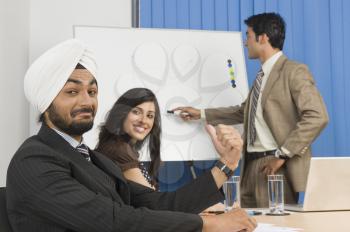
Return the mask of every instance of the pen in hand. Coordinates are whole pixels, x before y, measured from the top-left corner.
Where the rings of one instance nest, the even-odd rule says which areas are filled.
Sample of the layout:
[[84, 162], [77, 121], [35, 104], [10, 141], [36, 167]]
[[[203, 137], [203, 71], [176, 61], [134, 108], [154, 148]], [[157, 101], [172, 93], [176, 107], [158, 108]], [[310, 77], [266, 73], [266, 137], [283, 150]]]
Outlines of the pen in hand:
[[182, 117], [190, 116], [190, 114], [186, 112], [182, 112], [179, 110], [174, 111], [176, 110], [167, 110], [168, 115], [169, 114], [172, 114]]

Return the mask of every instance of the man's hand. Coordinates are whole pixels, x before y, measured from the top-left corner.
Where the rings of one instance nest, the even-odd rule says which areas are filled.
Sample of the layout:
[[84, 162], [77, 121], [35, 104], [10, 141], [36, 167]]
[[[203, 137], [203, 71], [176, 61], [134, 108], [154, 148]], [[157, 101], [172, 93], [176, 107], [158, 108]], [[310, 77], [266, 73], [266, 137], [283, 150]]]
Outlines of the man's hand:
[[211, 125], [207, 124], [206, 129], [211, 138], [216, 150], [224, 161], [224, 163], [230, 167], [231, 169], [235, 169], [237, 167], [240, 157], [243, 145], [243, 141], [239, 133], [236, 129], [231, 126], [224, 125], [220, 124], [215, 128]]
[[200, 110], [192, 107], [177, 107], [177, 108], [170, 110], [173, 111], [179, 111], [179, 116], [185, 121], [193, 120], [197, 120], [201, 118]]
[[267, 161], [267, 163], [262, 167], [261, 172], [262, 172], [266, 175], [274, 175], [280, 168], [285, 162], [285, 160], [283, 159], [274, 158], [272, 159]]
[[226, 213], [218, 215], [212, 216], [201, 216], [203, 221], [203, 228], [202, 232], [236, 232], [240, 231], [251, 232], [257, 227], [257, 223], [254, 218], [248, 216], [246, 212], [244, 210], [240, 209], [235, 209]]

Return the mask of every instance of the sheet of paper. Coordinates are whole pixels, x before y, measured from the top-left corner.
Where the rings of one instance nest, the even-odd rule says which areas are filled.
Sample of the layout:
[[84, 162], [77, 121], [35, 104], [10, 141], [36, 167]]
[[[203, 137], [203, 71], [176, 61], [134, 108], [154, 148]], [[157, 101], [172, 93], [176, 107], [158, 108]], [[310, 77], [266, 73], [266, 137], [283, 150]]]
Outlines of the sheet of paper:
[[258, 225], [254, 232], [296, 232], [303, 231], [303, 229], [299, 228], [286, 227], [282, 227], [276, 226], [272, 224], [260, 223], [258, 223]]

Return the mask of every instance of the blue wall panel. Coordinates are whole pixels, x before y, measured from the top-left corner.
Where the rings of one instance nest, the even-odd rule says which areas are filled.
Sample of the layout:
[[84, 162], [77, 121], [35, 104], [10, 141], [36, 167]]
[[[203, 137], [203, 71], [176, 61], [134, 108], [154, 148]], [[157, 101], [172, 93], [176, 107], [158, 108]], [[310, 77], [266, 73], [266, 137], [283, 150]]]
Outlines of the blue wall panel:
[[[339, 77], [344, 76], [344, 60], [341, 58], [344, 56], [343, 51], [339, 45], [344, 43], [342, 36], [335, 36], [330, 39], [331, 57], [337, 57], [337, 59], [332, 59], [330, 64], [331, 72], [331, 77]], [[330, 6], [330, 25], [337, 25], [335, 26], [331, 26], [330, 33], [340, 35], [343, 33], [343, 24], [342, 17], [343, 19], [342, 8], [342, 4], [338, 1], [333, 1]], [[346, 109], [346, 104], [350, 104], [341, 97], [346, 95], [345, 80], [342, 78], [332, 78], [332, 88], [335, 86], [339, 86], [338, 90], [332, 92], [332, 100], [338, 99], [333, 106], [335, 109], [342, 108]], [[334, 131], [338, 131], [335, 135], [335, 147], [339, 149], [339, 151], [345, 151], [346, 149], [347, 143], [344, 143], [340, 138], [345, 137], [347, 132], [346, 131], [344, 125], [338, 124], [334, 124]], [[337, 111], [337, 113], [332, 115], [333, 121], [341, 121], [345, 122], [346, 118], [345, 111]]]
[[164, 14], [165, 22], [164, 27], [167, 28], [177, 28], [177, 8], [176, 1], [170, 0], [165, 0], [164, 3]]
[[152, 28], [152, 0], [141, 0], [140, 3], [140, 23], [140, 27], [147, 28]]
[[217, 30], [228, 31], [228, 7], [227, 0], [216, 0], [215, 3], [215, 29]]
[[[337, 58], [342, 59], [344, 63], [343, 67], [343, 76], [333, 77], [334, 78], [343, 78], [345, 85], [341, 87], [345, 89], [345, 96], [339, 96], [344, 99], [345, 104], [340, 105], [337, 109], [337, 111], [341, 111], [344, 109], [339, 107], [346, 107], [344, 113], [347, 117], [345, 122], [341, 121], [339, 122], [343, 127], [343, 131], [346, 136], [338, 136], [339, 140], [341, 140], [341, 144], [344, 144], [343, 150], [336, 152], [341, 155], [349, 154], [350, 148], [350, 122], [349, 118], [350, 112], [350, 70], [349, 72], [350, 64], [350, 60], [349, 56], [350, 52], [350, 26], [349, 28], [350, 22], [350, 16], [349, 12], [350, 6], [350, 1], [343, 1], [342, 2], [342, 22], [338, 22], [338, 25], [342, 25], [343, 33], [339, 35], [343, 37], [343, 43], [338, 46], [343, 50], [343, 54]], [[334, 101], [338, 101], [335, 98]]]
[[190, 17], [190, 29], [198, 29], [198, 30], [202, 29], [202, 9], [201, 0], [191, 0], [190, 3], [189, 8], [191, 13], [189, 17]]
[[205, 0], [207, 1], [202, 1], [202, 29], [205, 30], [215, 30], [215, 1], [213, 0]]
[[271, 0], [264, 2], [266, 3], [265, 8], [265, 12], [278, 12], [279, 10], [278, 5], [279, 7], [279, 3], [283, 4], [283, 1], [275, 0]]
[[240, 1], [238, 0], [228, 0], [227, 3], [227, 7], [228, 13], [227, 17], [228, 25], [228, 30], [231, 31], [239, 31], [241, 30], [240, 9]]
[[251, 15], [253, 14], [257, 14], [262, 13], [266, 11], [265, 8], [266, 10], [266, 1], [258, 0], [254, 0], [253, 3], [254, 6], [253, 11]]
[[177, 28], [185, 29], [189, 29], [190, 23], [190, 16], [189, 1], [191, 0], [177, 0]]
[[155, 28], [164, 28], [164, 1], [162, 0], [153, 0], [152, 3], [152, 27]]

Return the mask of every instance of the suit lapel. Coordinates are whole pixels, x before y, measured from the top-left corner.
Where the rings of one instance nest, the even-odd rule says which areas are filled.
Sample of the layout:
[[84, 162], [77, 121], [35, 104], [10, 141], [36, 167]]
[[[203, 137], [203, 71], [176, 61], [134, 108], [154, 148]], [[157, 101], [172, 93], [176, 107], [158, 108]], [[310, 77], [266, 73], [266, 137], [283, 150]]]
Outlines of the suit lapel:
[[267, 98], [273, 86], [280, 76], [280, 72], [286, 61], [287, 61], [287, 57], [284, 55], [282, 55], [277, 61], [274, 65], [269, 76], [263, 91], [262, 94], [261, 103], [261, 107], [264, 108]]
[[43, 142], [59, 153], [65, 157], [67, 157], [82, 165], [88, 163], [82, 155], [72, 147], [69, 143], [53, 130], [47, 126], [48, 125], [43, 124], [38, 134], [38, 135]]
[[252, 87], [249, 92], [247, 97], [245, 106], [244, 111], [244, 130], [243, 137], [244, 141], [246, 141], [248, 130], [249, 111], [250, 107], [251, 99]]
[[122, 189], [122, 193], [120, 194], [125, 203], [129, 203], [130, 199], [128, 188], [125, 180], [119, 168], [110, 160], [99, 153], [93, 151], [89, 149], [89, 152], [91, 156], [92, 162], [89, 162], [65, 140], [58, 134], [53, 130], [43, 124], [38, 134], [38, 135], [43, 142], [49, 146], [58, 153], [74, 163], [76, 167], [82, 169], [86, 176], [94, 177], [89, 181], [94, 182], [95, 185], [99, 185], [101, 189], [107, 190], [112, 197], [116, 198], [116, 194], [115, 190]]

